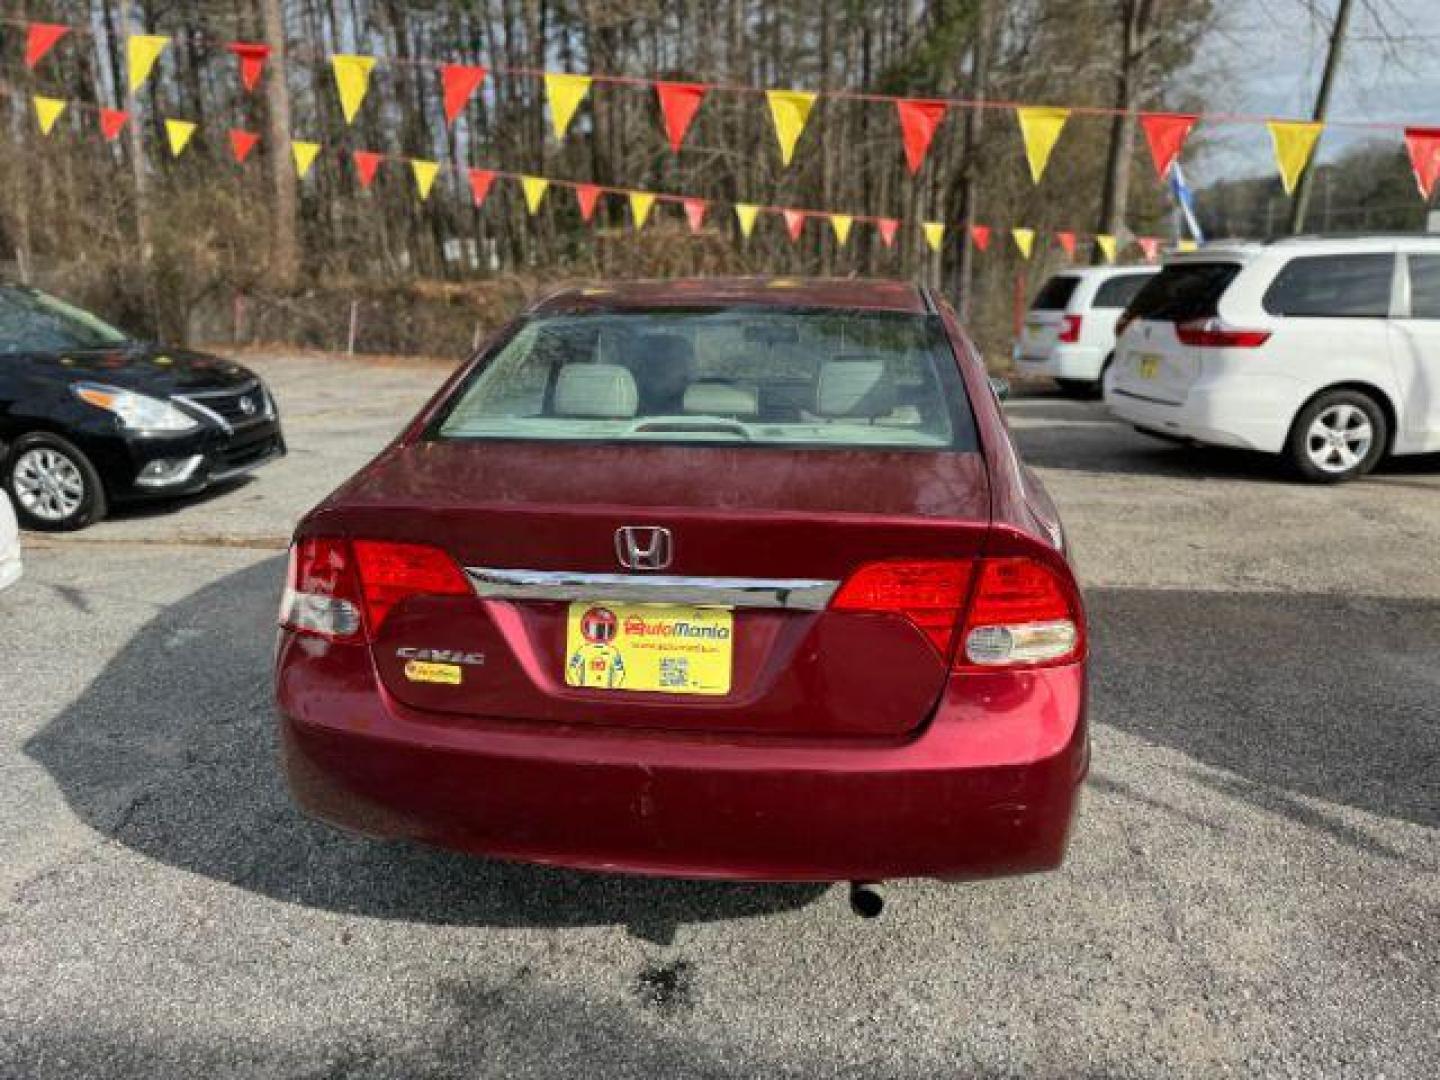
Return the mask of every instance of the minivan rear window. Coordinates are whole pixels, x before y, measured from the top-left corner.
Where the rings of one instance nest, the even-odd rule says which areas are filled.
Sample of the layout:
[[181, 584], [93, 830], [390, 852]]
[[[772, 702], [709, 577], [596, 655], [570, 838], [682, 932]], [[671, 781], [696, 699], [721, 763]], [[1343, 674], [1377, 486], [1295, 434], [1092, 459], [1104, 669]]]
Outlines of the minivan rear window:
[[975, 449], [974, 429], [955, 357], [938, 318], [933, 315], [757, 307], [743, 308], [632, 310], [539, 317], [525, 322], [462, 385], [431, 434], [438, 439], [502, 439], [789, 446]]
[[1061, 275], [1050, 278], [1040, 290], [1032, 303], [1031, 310], [1064, 310], [1079, 283], [1079, 278], [1072, 275]]
[[1139, 291], [1127, 310], [1133, 317], [1150, 320], [1181, 322], [1216, 316], [1219, 299], [1241, 268], [1237, 262], [1180, 262], [1166, 266]]

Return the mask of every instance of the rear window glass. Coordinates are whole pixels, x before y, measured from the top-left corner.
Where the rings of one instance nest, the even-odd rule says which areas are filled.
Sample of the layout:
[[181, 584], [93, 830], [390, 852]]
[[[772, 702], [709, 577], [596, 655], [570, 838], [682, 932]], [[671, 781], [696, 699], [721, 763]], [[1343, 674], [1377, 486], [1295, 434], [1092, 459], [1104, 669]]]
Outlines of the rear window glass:
[[1189, 262], [1166, 266], [1140, 289], [1128, 309], [1134, 317], [1163, 321], [1185, 321], [1216, 316], [1219, 299], [1240, 270], [1240, 265], [1232, 262]]
[[1031, 310], [1064, 310], [1080, 281], [1076, 276], [1056, 276], [1048, 280], [1036, 296], [1031, 306]]
[[1099, 309], [1122, 309], [1128, 306], [1143, 287], [1155, 275], [1147, 274], [1134, 274], [1110, 278], [1102, 283], [1096, 293], [1092, 306]]
[[433, 433], [440, 439], [479, 438], [622, 441], [906, 448], [975, 448], [974, 432], [956, 362], [937, 317], [917, 315], [764, 308], [615, 312], [544, 317], [524, 323], [461, 387]]
[[1385, 317], [1389, 314], [1394, 256], [1389, 254], [1366, 254], [1362, 255], [1318, 256], [1296, 258], [1285, 264], [1265, 294], [1262, 306], [1272, 315], [1291, 317], [1330, 317], [1334, 318]]

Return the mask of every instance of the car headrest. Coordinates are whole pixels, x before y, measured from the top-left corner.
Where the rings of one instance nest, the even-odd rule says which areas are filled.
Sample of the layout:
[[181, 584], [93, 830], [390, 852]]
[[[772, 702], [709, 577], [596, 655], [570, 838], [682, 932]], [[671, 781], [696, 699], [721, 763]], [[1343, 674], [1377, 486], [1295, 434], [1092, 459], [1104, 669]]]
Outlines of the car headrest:
[[758, 395], [755, 390], [716, 382], [699, 382], [690, 385], [685, 392], [683, 400], [683, 411], [688, 414], [700, 414], [727, 417], [752, 417], [758, 414], [759, 408]]
[[649, 365], [660, 366], [673, 366], [684, 370], [687, 377], [689, 368], [693, 363], [693, 349], [688, 338], [678, 334], [656, 332], [641, 335], [635, 343], [633, 350], [636, 357]]
[[891, 414], [897, 405], [895, 388], [883, 360], [874, 356], [853, 355], [837, 357], [822, 364], [817, 381], [816, 396], [816, 414], [828, 418], [877, 418]]
[[567, 417], [620, 419], [634, 417], [637, 411], [638, 395], [635, 379], [628, 369], [620, 365], [589, 363], [573, 363], [561, 368], [554, 388], [553, 411], [558, 415]]

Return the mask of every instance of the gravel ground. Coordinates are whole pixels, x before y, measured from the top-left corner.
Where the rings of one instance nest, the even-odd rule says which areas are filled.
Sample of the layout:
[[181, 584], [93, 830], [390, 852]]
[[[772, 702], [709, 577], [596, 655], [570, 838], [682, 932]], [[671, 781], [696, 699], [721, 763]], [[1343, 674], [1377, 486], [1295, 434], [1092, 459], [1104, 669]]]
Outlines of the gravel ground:
[[1440, 1044], [1440, 462], [1418, 462], [1336, 490], [1291, 486], [1264, 460], [1155, 443], [1106, 420], [1102, 407], [1034, 393], [1009, 404], [1017, 438], [1062, 505], [1087, 587], [1094, 632], [1095, 768], [1067, 867], [1054, 875], [961, 886], [901, 884], [879, 923], [855, 920], [840, 888], [727, 886], [620, 878], [511, 866], [346, 837], [297, 816], [276, 773], [267, 671], [284, 541], [296, 517], [384, 443], [445, 374], [427, 365], [335, 367], [335, 360], [259, 359], [284, 411], [293, 454], [243, 486], [166, 511], [131, 514], [74, 537], [26, 537], [27, 576], [0, 605], [0, 1076], [933, 1076], [1433, 1076]]

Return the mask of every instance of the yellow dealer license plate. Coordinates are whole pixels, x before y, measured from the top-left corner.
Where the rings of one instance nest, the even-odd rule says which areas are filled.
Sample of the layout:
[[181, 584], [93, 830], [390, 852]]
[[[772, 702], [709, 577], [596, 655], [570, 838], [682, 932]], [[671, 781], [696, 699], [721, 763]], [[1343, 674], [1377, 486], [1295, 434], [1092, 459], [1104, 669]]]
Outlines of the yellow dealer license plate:
[[724, 695], [730, 691], [734, 632], [732, 611], [723, 608], [605, 602], [573, 602], [568, 611], [565, 674], [566, 685], [598, 689], [701, 695]]
[[1161, 356], [1151, 354], [1141, 356], [1139, 360], [1139, 376], [1146, 379], [1155, 378], [1158, 373], [1161, 361]]

